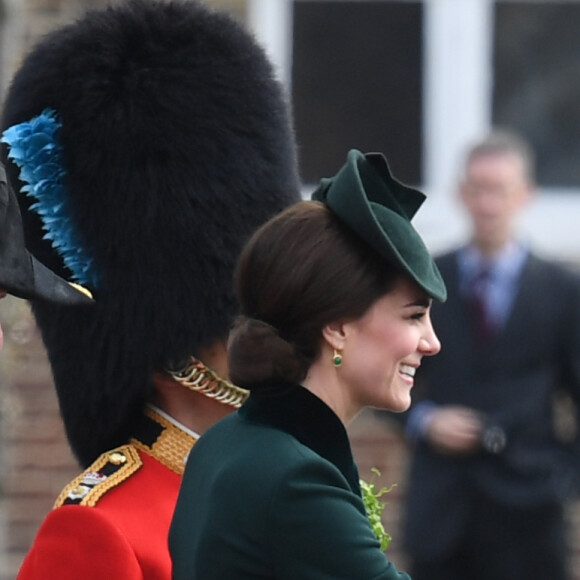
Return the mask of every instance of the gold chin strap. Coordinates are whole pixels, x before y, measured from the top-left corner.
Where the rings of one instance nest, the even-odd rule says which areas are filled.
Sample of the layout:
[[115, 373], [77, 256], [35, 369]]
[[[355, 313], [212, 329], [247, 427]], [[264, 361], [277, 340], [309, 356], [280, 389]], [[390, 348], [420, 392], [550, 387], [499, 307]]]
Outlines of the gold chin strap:
[[247, 390], [236, 386], [230, 382], [222, 378], [216, 373], [201, 362], [192, 356], [189, 361], [186, 367], [178, 371], [172, 370], [167, 370], [174, 380], [180, 383], [190, 390], [199, 392], [222, 403], [230, 405], [235, 408], [239, 408], [250, 394]]
[[68, 284], [73, 287], [80, 292], [84, 294], [88, 297], [92, 299], [93, 299], [93, 296], [91, 292], [85, 287], [77, 283], [68, 281]]

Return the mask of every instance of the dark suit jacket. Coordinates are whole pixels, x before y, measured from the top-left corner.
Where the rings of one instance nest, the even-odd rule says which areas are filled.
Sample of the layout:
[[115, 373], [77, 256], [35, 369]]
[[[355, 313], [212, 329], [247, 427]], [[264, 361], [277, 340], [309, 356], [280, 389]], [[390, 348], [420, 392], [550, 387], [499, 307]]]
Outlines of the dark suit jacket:
[[560, 501], [578, 489], [578, 437], [566, 443], [557, 439], [554, 423], [554, 396], [559, 389], [566, 389], [577, 403], [580, 399], [580, 286], [575, 275], [554, 264], [530, 255], [522, 272], [518, 292], [505, 326], [487, 346], [477, 343], [469, 323], [469, 309], [460, 293], [456, 252], [440, 257], [437, 262], [448, 288], [448, 301], [444, 304], [434, 304], [432, 311], [433, 323], [442, 345], [441, 352], [423, 363], [419, 372], [417, 394], [440, 405], [459, 404], [479, 410], [485, 415], [487, 426], [505, 432], [505, 446], [497, 453], [483, 450], [470, 457], [453, 457], [437, 454], [424, 440], [417, 443], [412, 463], [407, 501], [406, 546], [412, 556], [431, 557], [442, 554], [452, 542], [465, 532], [463, 525], [471, 502], [487, 498], [508, 506], [536, 506]]
[[336, 415], [318, 398], [302, 387], [293, 385], [282, 389], [275, 388], [275, 395], [253, 393], [242, 409], [221, 421], [200, 438], [190, 455], [170, 533], [170, 548], [176, 580], [257, 580], [262, 579], [315, 580], [409, 580], [408, 575], [398, 572], [385, 556], [370, 526], [360, 495], [358, 476], [345, 429]]

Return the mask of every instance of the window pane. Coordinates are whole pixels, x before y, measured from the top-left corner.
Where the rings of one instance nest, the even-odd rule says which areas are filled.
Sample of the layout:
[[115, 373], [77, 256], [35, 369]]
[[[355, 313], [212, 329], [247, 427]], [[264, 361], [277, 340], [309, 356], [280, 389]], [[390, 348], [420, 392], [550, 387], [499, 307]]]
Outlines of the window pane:
[[531, 142], [537, 154], [537, 180], [543, 186], [580, 186], [580, 68], [580, 4], [576, 2], [520, 2], [497, 2], [495, 9], [494, 62], [493, 123], [520, 131]]
[[422, 2], [392, 2], [296, 1], [294, 5], [294, 40], [292, 81], [295, 121], [300, 150], [301, 173], [306, 182], [317, 182], [320, 177], [332, 175], [344, 162], [347, 150], [354, 147], [366, 151], [377, 150], [386, 154], [395, 173], [400, 179], [412, 183], [421, 183], [422, 73]]

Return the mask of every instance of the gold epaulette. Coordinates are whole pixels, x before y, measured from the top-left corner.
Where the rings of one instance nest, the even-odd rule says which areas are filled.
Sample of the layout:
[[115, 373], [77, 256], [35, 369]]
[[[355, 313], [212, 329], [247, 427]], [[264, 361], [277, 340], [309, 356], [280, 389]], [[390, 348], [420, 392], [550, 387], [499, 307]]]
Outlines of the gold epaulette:
[[94, 507], [106, 493], [127, 479], [141, 468], [142, 461], [135, 447], [131, 445], [124, 445], [103, 454], [88, 468], [65, 487], [55, 502], [54, 508], [66, 505], [81, 505]]

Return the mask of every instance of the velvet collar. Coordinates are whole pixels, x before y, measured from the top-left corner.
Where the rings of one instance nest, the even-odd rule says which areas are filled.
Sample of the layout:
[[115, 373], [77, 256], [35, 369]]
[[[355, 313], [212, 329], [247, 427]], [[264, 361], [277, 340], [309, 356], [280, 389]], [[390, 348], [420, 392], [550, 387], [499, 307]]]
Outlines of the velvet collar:
[[239, 411], [240, 415], [248, 420], [276, 428], [293, 436], [301, 443], [335, 465], [345, 477], [354, 492], [360, 495], [359, 474], [352, 453], [346, 430], [337, 415], [319, 398], [301, 385], [293, 384], [280, 384], [274, 386], [262, 387], [252, 392], [249, 398]]

